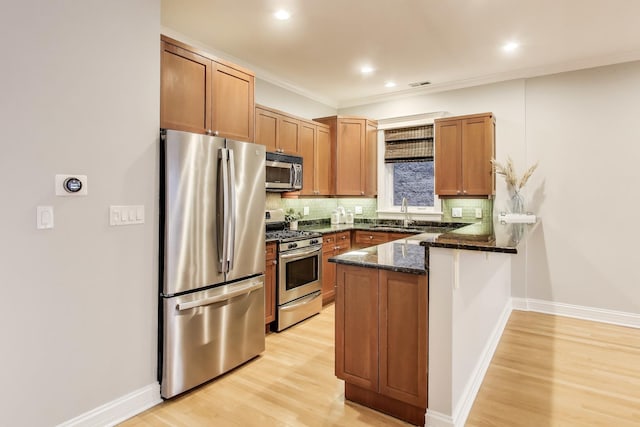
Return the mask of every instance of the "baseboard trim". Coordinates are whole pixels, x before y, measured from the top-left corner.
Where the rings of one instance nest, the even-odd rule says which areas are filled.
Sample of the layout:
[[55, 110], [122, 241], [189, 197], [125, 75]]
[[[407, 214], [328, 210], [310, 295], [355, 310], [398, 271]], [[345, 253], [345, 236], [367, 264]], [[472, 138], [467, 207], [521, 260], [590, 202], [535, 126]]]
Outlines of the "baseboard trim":
[[519, 298], [513, 297], [512, 304], [514, 309], [525, 311], [530, 311], [576, 318], [581, 319], [635, 328], [640, 328], [640, 315], [635, 313], [624, 312], [569, 304], [535, 299]]
[[426, 416], [426, 421], [425, 423], [426, 427], [454, 427], [454, 423], [452, 417], [438, 412], [427, 409]]
[[465, 424], [490, 364], [512, 311], [512, 302], [509, 298], [486, 344], [481, 353], [470, 380], [466, 385], [457, 408], [454, 408], [453, 417], [453, 425], [461, 427]]
[[107, 426], [113, 426], [154, 406], [161, 402], [159, 383], [155, 383], [144, 387], [87, 412], [77, 417], [58, 425], [58, 427], [84, 427]]

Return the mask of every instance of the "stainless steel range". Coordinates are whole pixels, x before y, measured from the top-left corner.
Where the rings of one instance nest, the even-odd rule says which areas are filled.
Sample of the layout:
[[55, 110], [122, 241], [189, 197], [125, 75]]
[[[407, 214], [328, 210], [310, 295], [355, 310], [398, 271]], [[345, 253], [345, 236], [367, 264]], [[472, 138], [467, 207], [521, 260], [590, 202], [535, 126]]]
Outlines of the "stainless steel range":
[[311, 316], [319, 313], [322, 307], [321, 287], [322, 281], [322, 235], [319, 233], [286, 229], [283, 210], [272, 210], [266, 212], [266, 240], [278, 240], [277, 298], [276, 323], [278, 332]]

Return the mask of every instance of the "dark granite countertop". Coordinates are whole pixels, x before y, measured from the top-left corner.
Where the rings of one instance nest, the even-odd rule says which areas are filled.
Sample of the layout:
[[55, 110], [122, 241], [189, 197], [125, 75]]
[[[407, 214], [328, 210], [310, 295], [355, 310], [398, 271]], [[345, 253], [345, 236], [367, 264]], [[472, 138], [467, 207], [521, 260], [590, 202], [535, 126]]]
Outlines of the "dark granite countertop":
[[425, 263], [425, 247], [421, 246], [418, 240], [401, 239], [394, 241], [374, 246], [355, 250], [330, 258], [329, 262], [363, 267], [383, 269], [399, 272], [403, 272], [413, 274], [426, 274]]
[[[498, 222], [481, 222], [462, 226], [454, 229], [443, 228], [439, 231], [427, 226], [423, 229], [431, 231], [418, 234], [391, 242], [367, 248], [355, 250], [330, 258], [329, 262], [373, 268], [378, 268], [415, 274], [425, 274], [428, 267], [428, 248], [433, 247], [507, 253], [516, 254], [519, 246], [537, 226], [538, 222], [534, 224], [502, 224]], [[348, 227], [344, 225], [329, 227], [330, 232], [357, 229], [372, 230], [371, 224], [355, 224]], [[385, 231], [380, 229], [376, 231]]]

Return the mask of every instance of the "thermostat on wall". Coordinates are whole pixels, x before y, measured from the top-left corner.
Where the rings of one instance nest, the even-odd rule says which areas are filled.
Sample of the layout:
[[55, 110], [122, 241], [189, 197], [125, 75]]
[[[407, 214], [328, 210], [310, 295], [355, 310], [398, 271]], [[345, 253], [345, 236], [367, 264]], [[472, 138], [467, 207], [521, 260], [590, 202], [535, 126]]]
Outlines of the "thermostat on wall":
[[85, 196], [88, 194], [87, 183], [87, 175], [77, 175], [59, 174], [55, 176], [55, 192], [56, 196]]

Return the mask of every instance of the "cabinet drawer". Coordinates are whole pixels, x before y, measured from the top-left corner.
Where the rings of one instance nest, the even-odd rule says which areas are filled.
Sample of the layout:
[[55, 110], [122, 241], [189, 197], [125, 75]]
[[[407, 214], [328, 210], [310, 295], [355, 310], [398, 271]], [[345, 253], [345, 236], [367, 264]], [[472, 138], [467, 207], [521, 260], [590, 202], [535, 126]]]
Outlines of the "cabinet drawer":
[[336, 243], [336, 233], [331, 233], [329, 234], [324, 234], [323, 237], [323, 250], [325, 250], [329, 248], [329, 247], [333, 249], [335, 247]]
[[274, 260], [276, 257], [276, 243], [274, 242], [272, 243], [268, 243], [266, 244], [265, 255], [265, 260], [267, 261]]
[[370, 245], [375, 245], [385, 243], [387, 242], [387, 232], [376, 232], [360, 231], [356, 231], [355, 237], [355, 241], [357, 244]]

